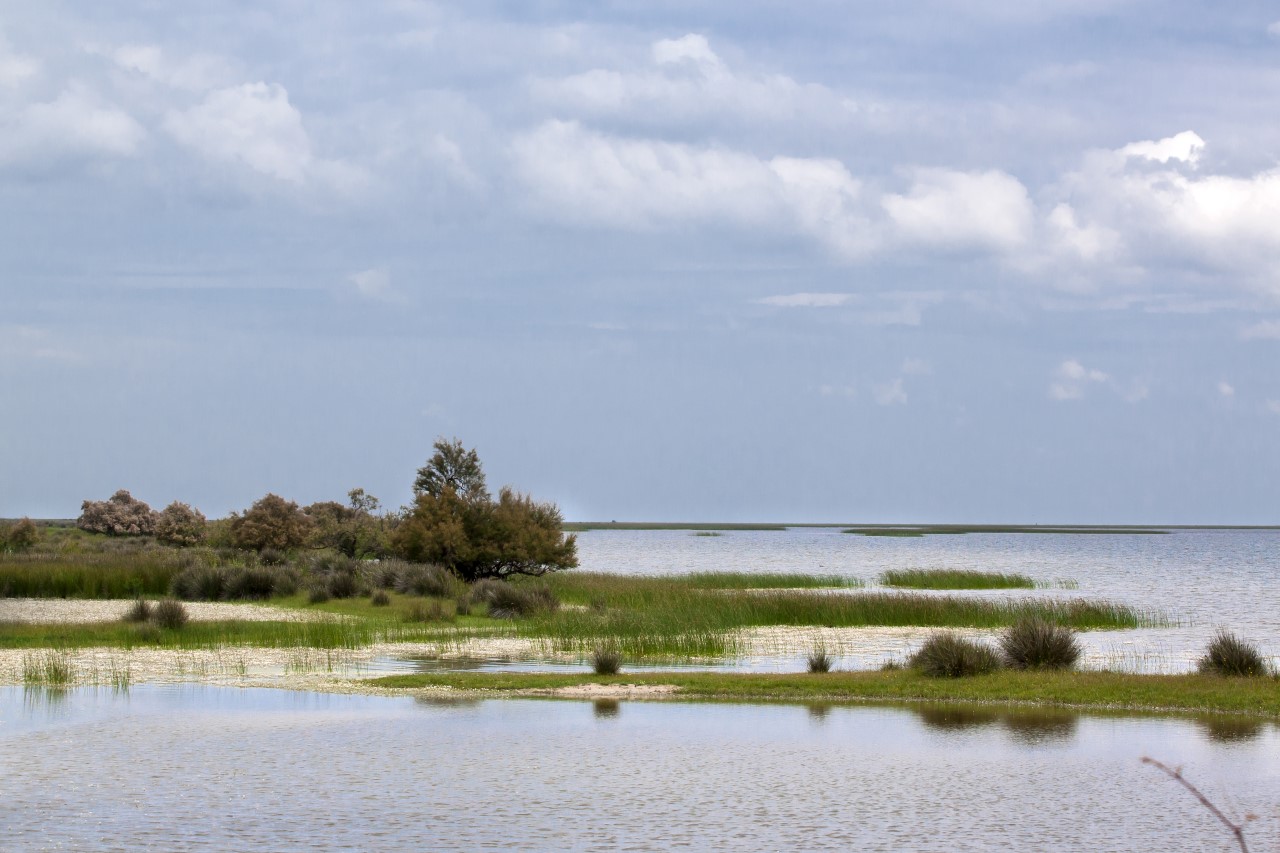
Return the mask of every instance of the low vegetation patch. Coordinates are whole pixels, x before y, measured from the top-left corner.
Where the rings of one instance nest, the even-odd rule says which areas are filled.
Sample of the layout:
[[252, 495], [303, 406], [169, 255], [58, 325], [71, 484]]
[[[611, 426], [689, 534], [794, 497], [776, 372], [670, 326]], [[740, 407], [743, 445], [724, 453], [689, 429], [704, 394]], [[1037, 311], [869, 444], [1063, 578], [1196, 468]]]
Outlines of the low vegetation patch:
[[606, 646], [600, 646], [593, 650], [591, 657], [592, 670], [598, 675], [615, 675], [621, 670], [622, 656], [618, 649]]
[[1028, 618], [1020, 620], [1002, 632], [999, 641], [1003, 661], [1008, 666], [1018, 669], [1068, 669], [1074, 666], [1082, 654], [1082, 649], [1073, 632], [1068, 628], [1037, 618]]
[[834, 658], [823, 648], [818, 648], [811, 651], [807, 657], [807, 671], [810, 673], [826, 673], [830, 672], [834, 664]]
[[1024, 575], [953, 569], [906, 569], [888, 571], [882, 574], [881, 581], [884, 585], [898, 588], [951, 590], [968, 589], [1001, 589], [1036, 588], [1036, 583], [1029, 577]]
[[952, 632], [938, 632], [930, 636], [918, 651], [909, 658], [908, 665], [926, 676], [954, 678], [987, 674], [999, 668], [1000, 660], [994, 651], [987, 645], [965, 639]]
[[1224, 676], [1265, 676], [1270, 672], [1266, 661], [1257, 647], [1226, 631], [1219, 631], [1208, 645], [1205, 655], [1198, 661], [1199, 672]]

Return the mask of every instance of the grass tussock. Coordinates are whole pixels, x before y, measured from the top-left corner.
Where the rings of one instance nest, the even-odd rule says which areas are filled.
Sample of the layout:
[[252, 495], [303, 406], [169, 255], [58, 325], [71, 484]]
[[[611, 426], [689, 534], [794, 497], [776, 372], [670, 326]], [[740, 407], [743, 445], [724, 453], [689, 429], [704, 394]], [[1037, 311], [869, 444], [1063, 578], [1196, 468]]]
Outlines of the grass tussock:
[[144, 623], [151, 620], [153, 608], [150, 602], [143, 598], [139, 597], [128, 608], [122, 618], [123, 621], [130, 623]]
[[984, 644], [967, 640], [952, 632], [939, 632], [930, 636], [918, 651], [909, 658], [909, 665], [926, 676], [954, 678], [987, 674], [999, 669], [1000, 661], [994, 650]]
[[598, 675], [616, 675], [620, 671], [622, 662], [622, 654], [617, 648], [606, 646], [598, 646], [593, 650], [590, 660], [594, 673]]
[[179, 630], [186, 626], [189, 620], [189, 615], [184, 605], [175, 599], [165, 599], [155, 604], [151, 613], [151, 622], [161, 628], [169, 630]]
[[1037, 586], [1031, 577], [1015, 573], [1000, 573], [953, 569], [908, 569], [887, 571], [880, 578], [884, 585], [898, 588], [951, 590], [972, 589], [1031, 589]]
[[1198, 661], [1198, 668], [1201, 673], [1225, 676], [1237, 676], [1250, 677], [1267, 675], [1270, 670], [1265, 659], [1257, 647], [1227, 631], [1223, 630], [1217, 633], [1208, 645], [1205, 655]]
[[1020, 620], [1002, 632], [999, 638], [999, 644], [1003, 660], [1006, 665], [1016, 669], [1071, 669], [1082, 655], [1082, 649], [1072, 630], [1038, 618], [1029, 618]]
[[834, 658], [823, 648], [819, 647], [811, 651], [807, 657], [807, 671], [810, 673], [825, 673], [830, 672], [834, 664]]
[[39, 654], [24, 655], [22, 669], [23, 681], [25, 686], [62, 687], [70, 685], [74, 677], [74, 670], [70, 660], [65, 653], [50, 650]]

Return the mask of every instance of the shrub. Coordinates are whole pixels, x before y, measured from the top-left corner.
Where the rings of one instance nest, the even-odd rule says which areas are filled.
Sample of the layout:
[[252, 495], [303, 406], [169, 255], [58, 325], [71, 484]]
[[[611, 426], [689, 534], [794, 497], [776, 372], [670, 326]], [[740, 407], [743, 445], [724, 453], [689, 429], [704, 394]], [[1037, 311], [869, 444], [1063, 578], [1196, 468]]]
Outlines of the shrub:
[[807, 658], [807, 667], [809, 673], [826, 673], [830, 671], [834, 662], [833, 658], [829, 655], [824, 648], [819, 647], [810, 652]]
[[329, 594], [334, 598], [342, 599], [356, 597], [365, 594], [367, 587], [354, 570], [339, 570], [323, 576], [323, 581]]
[[270, 493], [257, 501], [242, 515], [233, 515], [230, 521], [231, 538], [236, 547], [261, 551], [267, 548], [289, 551], [300, 547], [306, 543], [311, 530], [311, 521], [295, 503]]
[[390, 542], [398, 555], [417, 562], [441, 563], [467, 581], [520, 574], [536, 576], [577, 565], [575, 536], [563, 534], [563, 518], [555, 504], [538, 502], [511, 489], [503, 488], [495, 502], [485, 488], [483, 472], [474, 450], [467, 451], [456, 439], [451, 442], [442, 440], [435, 442], [435, 454], [419, 472], [415, 487], [415, 503], [393, 531]]
[[315, 584], [308, 587], [307, 595], [309, 603], [314, 604], [324, 603], [330, 600], [331, 596], [326, 585]]
[[6, 546], [14, 550], [26, 550], [37, 544], [40, 538], [40, 530], [30, 518], [24, 517], [6, 530], [0, 532], [0, 546]]
[[154, 624], [162, 628], [174, 630], [182, 628], [189, 621], [189, 614], [181, 602], [173, 599], [165, 599], [155, 604], [150, 618]]
[[927, 675], [937, 677], [959, 677], [989, 673], [1000, 667], [997, 655], [990, 647], [967, 640], [952, 632], [936, 632], [931, 634], [919, 650], [909, 658], [908, 664]]
[[390, 597], [386, 591], [379, 589], [372, 594], [370, 601], [371, 606], [380, 607], [388, 606], [391, 602]]
[[1209, 643], [1205, 654], [1198, 662], [1199, 672], [1230, 676], [1262, 676], [1268, 674], [1270, 668], [1257, 647], [1224, 630], [1220, 630]]
[[149, 535], [154, 533], [157, 516], [146, 503], [136, 499], [126, 490], [119, 490], [106, 501], [83, 501], [81, 514], [77, 521], [77, 526], [87, 531], [116, 536], [131, 535]]
[[213, 601], [222, 599], [228, 573], [226, 569], [208, 566], [195, 566], [177, 573], [171, 582], [170, 591], [175, 598], [186, 600], [204, 600]]
[[272, 547], [264, 547], [257, 555], [257, 559], [263, 564], [269, 566], [278, 566], [287, 564], [289, 560], [288, 554], [280, 549]]
[[130, 606], [122, 618], [124, 622], [141, 623], [149, 621], [152, 615], [152, 605], [146, 600], [142, 598], [137, 598]]
[[544, 586], [530, 587], [518, 587], [501, 580], [487, 579], [474, 584], [471, 595], [471, 601], [482, 603], [487, 606], [489, 616], [496, 618], [511, 618], [553, 612], [559, 608], [559, 602], [549, 588]]
[[174, 501], [157, 515], [155, 525], [155, 533], [157, 540], [163, 543], [180, 547], [198, 545], [207, 538], [207, 521], [204, 515], [187, 504]]
[[598, 675], [615, 675], [620, 671], [622, 660], [621, 654], [616, 648], [601, 646], [594, 649], [591, 656], [593, 671]]
[[1018, 669], [1067, 669], [1073, 667], [1083, 652], [1074, 633], [1071, 629], [1037, 618], [1025, 618], [1006, 628], [998, 640], [1004, 662], [1007, 666]]
[[264, 567], [233, 568], [226, 573], [221, 597], [227, 600], [260, 600], [270, 598], [277, 591], [277, 578], [283, 572]]
[[455, 601], [455, 614], [458, 616], [469, 616], [471, 613], [471, 605], [469, 599], [464, 595], [458, 597]]
[[401, 567], [394, 585], [397, 591], [406, 594], [441, 597], [449, 597], [456, 594], [461, 586], [459, 579], [447, 569], [440, 565], [403, 563]]

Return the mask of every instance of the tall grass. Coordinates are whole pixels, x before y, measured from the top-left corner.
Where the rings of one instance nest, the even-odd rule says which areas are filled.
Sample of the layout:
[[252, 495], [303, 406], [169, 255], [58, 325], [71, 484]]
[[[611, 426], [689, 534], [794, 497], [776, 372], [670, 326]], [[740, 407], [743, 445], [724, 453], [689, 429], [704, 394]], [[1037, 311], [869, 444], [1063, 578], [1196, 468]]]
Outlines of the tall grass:
[[1156, 616], [1110, 602], [1091, 600], [982, 599], [967, 597], [877, 592], [831, 592], [785, 589], [699, 589], [684, 578], [646, 578], [569, 573], [544, 579], [563, 601], [592, 605], [527, 620], [516, 626], [521, 635], [545, 639], [554, 651], [586, 653], [602, 642], [613, 643], [629, 656], [716, 657], [737, 653], [741, 645], [740, 632], [745, 628], [779, 626], [875, 627], [882, 626], [1000, 628], [1031, 617], [1077, 629], [1130, 628], [1162, 623]]
[[8, 625], [0, 636], [0, 648], [63, 650], [94, 647], [212, 650], [231, 646], [279, 648], [356, 649], [377, 643], [410, 642], [449, 644], [480, 636], [509, 635], [509, 632], [403, 623], [397, 619], [311, 622], [190, 621], [179, 631], [162, 631], [146, 624], [143, 629], [120, 622], [67, 624], [28, 624]]
[[885, 571], [880, 579], [884, 585], [898, 588], [955, 590], [966, 589], [996, 589], [1035, 588], [1035, 581], [1026, 575], [1011, 573], [1000, 573], [953, 569], [906, 569]]
[[180, 566], [165, 556], [140, 556], [123, 559], [108, 555], [98, 558], [85, 555], [70, 558], [17, 555], [5, 555], [0, 565], [0, 594], [11, 597], [50, 598], [125, 598], [147, 595], [157, 596], [167, 594], [173, 577], [181, 570]]

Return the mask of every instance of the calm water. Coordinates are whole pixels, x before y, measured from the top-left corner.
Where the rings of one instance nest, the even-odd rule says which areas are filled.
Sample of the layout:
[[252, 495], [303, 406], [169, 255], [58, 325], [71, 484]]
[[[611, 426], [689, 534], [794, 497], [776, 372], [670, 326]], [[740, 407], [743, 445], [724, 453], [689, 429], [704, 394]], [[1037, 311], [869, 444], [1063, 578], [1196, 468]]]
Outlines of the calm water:
[[[784, 531], [730, 531], [716, 537], [696, 536], [687, 531], [587, 531], [577, 538], [583, 570], [640, 574], [676, 574], [711, 571], [822, 573], [860, 579], [873, 587], [885, 570], [909, 568], [954, 568], [1025, 574], [1045, 584], [1074, 581], [1077, 590], [1048, 589], [1018, 594], [1058, 597], [1098, 597], [1161, 613], [1179, 623], [1175, 628], [1117, 632], [1093, 632], [1084, 636], [1089, 665], [1141, 671], [1174, 672], [1189, 670], [1216, 629], [1228, 628], [1253, 641], [1274, 657], [1280, 650], [1280, 531], [1180, 530], [1161, 535], [974, 534], [895, 538], [842, 534], [838, 528], [795, 528]], [[844, 665], [868, 666], [909, 651], [917, 639], [885, 644], [884, 638], [868, 638], [877, 645], [865, 654], [851, 653]], [[1002, 596], [1010, 593], [984, 591], [957, 594]], [[773, 663], [764, 660], [755, 668], [770, 668]]]
[[1272, 849], [1280, 838], [1280, 731], [1271, 723], [965, 712], [944, 709], [510, 701], [441, 704], [402, 698], [357, 697], [189, 686], [136, 687], [126, 694], [81, 688], [58, 696], [0, 687], [0, 846], [7, 850], [465, 850], [505, 848], [547, 850], [1231, 850], [1231, 838], [1188, 794], [1138, 760], [1146, 753], [1177, 765], [1232, 815], [1259, 814], [1248, 832], [1256, 850]]

